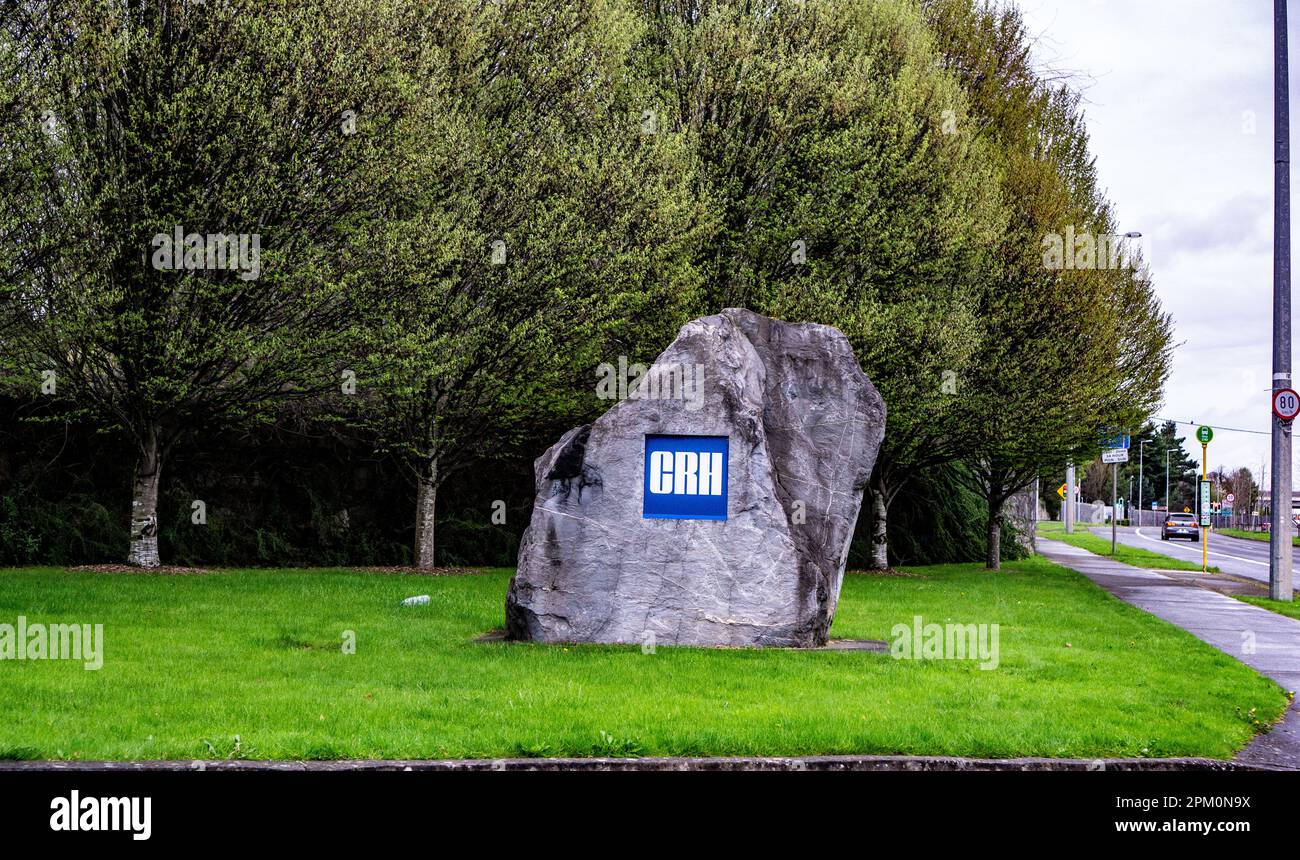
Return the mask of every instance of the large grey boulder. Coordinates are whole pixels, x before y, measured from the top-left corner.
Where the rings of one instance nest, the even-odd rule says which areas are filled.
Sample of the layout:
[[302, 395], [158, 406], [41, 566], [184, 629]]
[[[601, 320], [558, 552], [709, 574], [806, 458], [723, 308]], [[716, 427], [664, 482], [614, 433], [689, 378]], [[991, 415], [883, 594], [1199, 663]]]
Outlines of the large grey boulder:
[[[840, 592], [848, 547], [884, 430], [885, 403], [861, 369], [844, 334], [827, 325], [783, 323], [745, 310], [732, 309], [689, 322], [629, 394], [593, 423], [571, 430], [535, 462], [537, 495], [506, 602], [507, 633], [511, 638], [536, 641], [735, 646], [818, 647], [826, 642]], [[704, 493], [710, 481], [702, 454], [687, 483], [671, 484], [672, 455], [647, 464], [647, 436], [726, 437], [726, 519], [656, 518], [646, 516], [645, 490]], [[678, 475], [688, 472], [678, 459]]]

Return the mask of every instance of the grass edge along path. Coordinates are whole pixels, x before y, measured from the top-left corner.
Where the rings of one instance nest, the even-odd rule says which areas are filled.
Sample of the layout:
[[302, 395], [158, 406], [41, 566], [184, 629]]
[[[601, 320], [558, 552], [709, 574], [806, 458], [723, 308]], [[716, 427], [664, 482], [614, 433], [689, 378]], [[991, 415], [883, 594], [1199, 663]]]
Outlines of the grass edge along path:
[[[970, 659], [897, 659], [881, 653], [775, 650], [475, 643], [477, 635], [500, 625], [509, 570], [428, 578], [346, 571], [233, 571], [194, 576], [78, 573], [52, 569], [0, 571], [0, 623], [103, 623], [104, 667], [94, 672], [73, 661], [0, 661], [0, 702], [10, 703], [0, 724], [0, 759], [347, 759], [888, 754], [1015, 758], [1230, 757], [1283, 710], [1286, 698], [1275, 684], [1188, 634], [1110, 596], [1081, 575], [1038, 557], [989, 572], [976, 563], [910, 568], [908, 576], [847, 575], [833, 636], [893, 641], [915, 623], [999, 625], [997, 668], [986, 670]], [[399, 601], [417, 592], [431, 595], [428, 605], [403, 607]]]
[[[1083, 523], [1073, 534], [1065, 534], [1063, 523], [1056, 521], [1038, 521], [1036, 529], [1037, 534], [1050, 539], [1056, 540], [1113, 560], [1139, 568], [1172, 570], [1201, 571], [1201, 566], [1193, 562], [1164, 555], [1154, 551], [1130, 546], [1117, 542], [1115, 555], [1111, 554], [1111, 543], [1108, 539], [1099, 537], [1091, 533]], [[1210, 572], [1219, 573], [1220, 569], [1212, 565], [1206, 569]]]
[[[1217, 527], [1212, 530], [1216, 533], [1229, 537], [1266, 542], [1270, 540], [1269, 532], [1254, 531], [1232, 528], [1223, 528]], [[1293, 546], [1300, 547], [1300, 536], [1293, 536], [1292, 539]]]
[[1300, 620], [1300, 601], [1279, 601], [1260, 596], [1242, 595], [1232, 595], [1243, 602], [1251, 604], [1294, 619]]

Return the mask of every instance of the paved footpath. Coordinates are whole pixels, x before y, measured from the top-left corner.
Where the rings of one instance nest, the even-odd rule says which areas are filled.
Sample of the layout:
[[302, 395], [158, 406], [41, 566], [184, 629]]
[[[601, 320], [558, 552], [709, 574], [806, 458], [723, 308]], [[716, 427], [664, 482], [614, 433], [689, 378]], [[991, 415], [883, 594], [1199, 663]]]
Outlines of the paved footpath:
[[[1269, 557], [1270, 547], [1268, 542], [1231, 537], [1211, 531], [1208, 536], [1208, 559], [1210, 564], [1229, 574], [1267, 584], [1269, 580]], [[1120, 543], [1200, 565], [1202, 560], [1202, 548], [1199, 540], [1194, 542], [1179, 540], [1161, 541], [1159, 527], [1119, 527], [1116, 537]], [[1110, 526], [1090, 528], [1091, 533], [1109, 541], [1111, 536]], [[1293, 577], [1300, 583], [1300, 549], [1293, 559]]]
[[[1300, 621], [1251, 605], [1197, 584], [1194, 577], [1153, 571], [1126, 565], [1069, 545], [1039, 537], [1037, 543], [1039, 553], [1050, 560], [1081, 573], [1115, 596], [1171, 623], [1255, 669], [1289, 691], [1300, 690]], [[1247, 746], [1236, 759], [1243, 764], [1300, 770], [1300, 709], [1294, 701], [1282, 722]]]

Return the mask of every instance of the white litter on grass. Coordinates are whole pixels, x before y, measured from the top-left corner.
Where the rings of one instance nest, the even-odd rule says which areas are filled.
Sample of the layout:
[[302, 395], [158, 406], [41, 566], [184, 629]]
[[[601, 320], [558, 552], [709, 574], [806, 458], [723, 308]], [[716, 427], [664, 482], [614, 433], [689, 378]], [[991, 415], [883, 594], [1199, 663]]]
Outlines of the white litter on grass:
[[430, 603], [430, 596], [426, 594], [422, 595], [414, 596], [404, 599], [400, 604], [404, 606], [423, 605]]

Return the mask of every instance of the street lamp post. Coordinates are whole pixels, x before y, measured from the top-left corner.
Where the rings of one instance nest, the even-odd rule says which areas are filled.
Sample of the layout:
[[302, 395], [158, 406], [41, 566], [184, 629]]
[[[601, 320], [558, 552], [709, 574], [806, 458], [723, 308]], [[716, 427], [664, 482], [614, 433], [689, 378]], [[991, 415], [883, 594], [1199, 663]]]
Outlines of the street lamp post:
[[1144, 446], [1153, 440], [1140, 440], [1139, 454], [1138, 493], [1137, 515], [1138, 517], [1138, 524], [1140, 527], [1143, 508], [1143, 493], [1144, 473], [1143, 469], [1144, 463]]
[[[1142, 238], [1143, 234], [1139, 231], [1129, 231], [1122, 234], [1120, 238], [1123, 240]], [[1131, 269], [1132, 258], [1127, 256], [1125, 256], [1123, 261], [1124, 265], [1128, 265]], [[1121, 243], [1121, 247], [1126, 250], [1128, 246], [1124, 243]]]
[[1165, 519], [1169, 518], [1169, 512], [1174, 510], [1174, 500], [1169, 498], [1169, 455], [1174, 452], [1174, 448], [1165, 448]]

